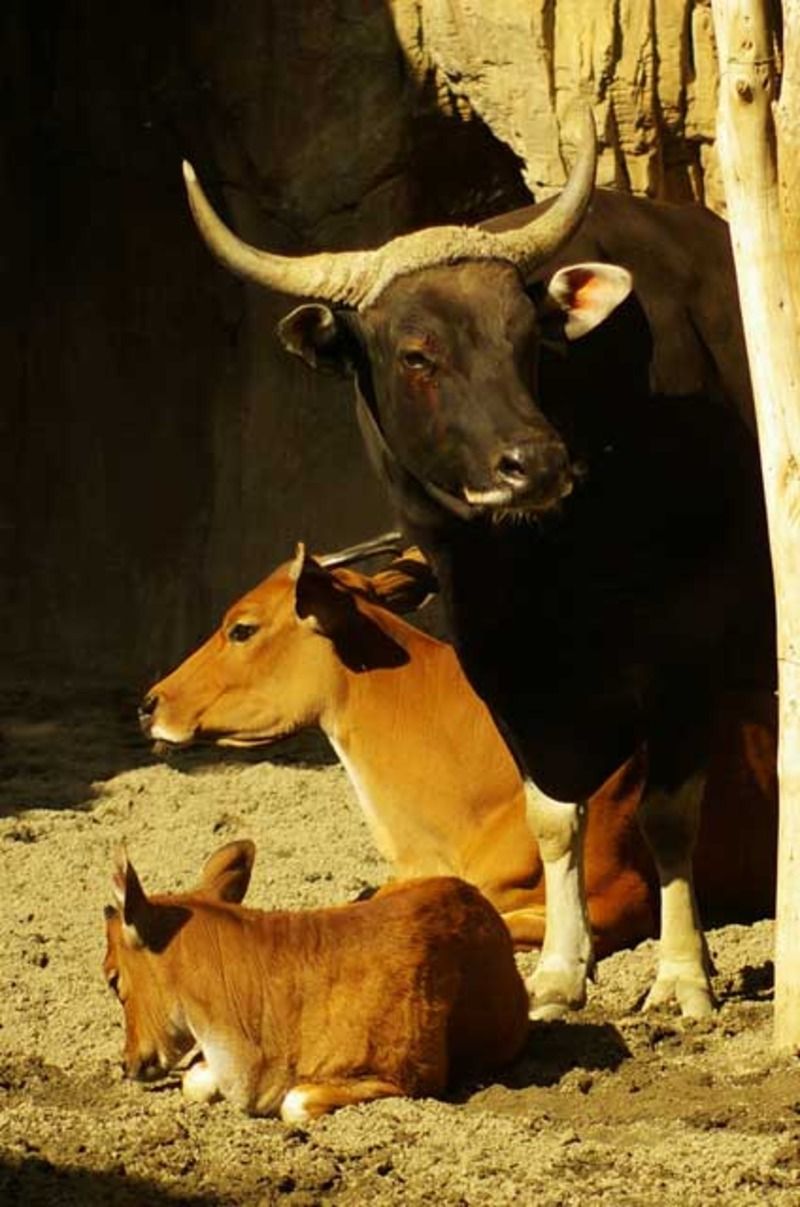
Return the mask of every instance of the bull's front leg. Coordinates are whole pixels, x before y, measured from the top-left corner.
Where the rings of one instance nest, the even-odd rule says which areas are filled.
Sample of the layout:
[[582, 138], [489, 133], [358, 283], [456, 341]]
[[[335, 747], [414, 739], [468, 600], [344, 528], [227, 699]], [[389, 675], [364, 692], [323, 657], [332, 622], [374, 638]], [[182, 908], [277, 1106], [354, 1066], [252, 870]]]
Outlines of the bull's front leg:
[[544, 869], [546, 900], [546, 920], [544, 942], [536, 970], [527, 983], [531, 998], [531, 1019], [552, 1019], [583, 1006], [586, 999], [586, 985], [594, 965], [593, 946], [584, 885], [584, 840], [587, 812], [586, 803], [568, 803], [552, 800], [527, 780], [525, 785], [528, 821], [538, 841]]
[[654, 856], [659, 877], [661, 901], [661, 928], [659, 958], [656, 978], [645, 1003], [645, 1010], [676, 1003], [685, 1017], [702, 1018], [711, 1014], [714, 1004], [710, 976], [713, 969], [699, 917], [693, 882], [692, 861], [706, 776], [698, 774], [691, 777], [675, 792], [649, 788], [640, 806], [638, 814], [640, 825]]

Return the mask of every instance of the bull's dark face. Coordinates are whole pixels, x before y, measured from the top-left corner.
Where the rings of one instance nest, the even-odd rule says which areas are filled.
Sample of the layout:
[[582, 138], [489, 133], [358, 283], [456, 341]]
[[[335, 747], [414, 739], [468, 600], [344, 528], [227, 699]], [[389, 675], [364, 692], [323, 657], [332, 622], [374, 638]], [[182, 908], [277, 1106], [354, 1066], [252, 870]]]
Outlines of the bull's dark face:
[[572, 338], [597, 324], [630, 290], [629, 274], [612, 266], [577, 266], [558, 273], [558, 285], [529, 296], [515, 268], [493, 260], [431, 268], [396, 279], [367, 310], [345, 318], [321, 306], [302, 307], [282, 322], [280, 332], [285, 345], [318, 367], [346, 362], [355, 373], [390, 452], [417, 480], [476, 510], [534, 514], [554, 509], [572, 490], [576, 470], [564, 440], [537, 403], [537, 368], [543, 338]]
[[572, 471], [567, 447], [537, 407], [537, 353], [540, 337], [539, 318], [514, 269], [501, 263], [467, 264], [429, 270], [396, 281], [360, 319], [371, 370], [377, 419], [386, 439], [399, 461], [418, 479], [476, 507], [543, 510], [557, 503], [572, 487]]

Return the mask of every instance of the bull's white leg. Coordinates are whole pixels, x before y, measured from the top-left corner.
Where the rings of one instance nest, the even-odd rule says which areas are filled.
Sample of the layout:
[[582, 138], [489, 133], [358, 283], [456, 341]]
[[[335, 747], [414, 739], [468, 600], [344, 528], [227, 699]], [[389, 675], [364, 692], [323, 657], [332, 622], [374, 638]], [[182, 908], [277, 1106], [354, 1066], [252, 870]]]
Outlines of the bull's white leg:
[[586, 823], [586, 805], [554, 801], [528, 781], [525, 785], [528, 821], [538, 841], [544, 868], [546, 897], [546, 918], [544, 942], [536, 970], [528, 983], [531, 999], [531, 1017], [535, 1019], [554, 1018], [584, 1005], [586, 997], [586, 982], [593, 969], [593, 945], [585, 897], [583, 866], [583, 852]]
[[659, 876], [661, 900], [661, 929], [659, 959], [656, 978], [645, 1003], [645, 1009], [656, 1008], [673, 1002], [677, 1003], [684, 1017], [705, 1018], [712, 1012], [714, 1002], [710, 981], [711, 963], [699, 917], [693, 883], [692, 860], [706, 776], [699, 774], [690, 778], [676, 791], [648, 790], [639, 808], [639, 822], [654, 856]]

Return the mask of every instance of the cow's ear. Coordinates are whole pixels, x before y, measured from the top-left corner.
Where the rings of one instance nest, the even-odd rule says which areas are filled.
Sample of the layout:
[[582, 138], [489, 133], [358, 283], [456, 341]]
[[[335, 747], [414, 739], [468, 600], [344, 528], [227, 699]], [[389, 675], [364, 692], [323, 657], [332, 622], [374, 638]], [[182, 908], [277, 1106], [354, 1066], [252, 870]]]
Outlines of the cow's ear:
[[632, 290], [633, 282], [630, 272], [621, 266], [603, 263], [582, 263], [561, 268], [553, 275], [547, 286], [544, 305], [545, 316], [561, 315], [563, 323], [563, 333], [569, 341], [579, 339], [604, 321], [626, 298]]
[[112, 890], [122, 921], [122, 938], [125, 945], [130, 948], [142, 948], [148, 946], [154, 930], [153, 908], [145, 895], [137, 874], [123, 847], [117, 853], [115, 869], [112, 878]]
[[286, 350], [306, 361], [312, 368], [348, 377], [353, 371], [354, 364], [352, 331], [342, 317], [325, 305], [315, 303], [302, 305], [291, 312], [280, 321], [277, 328], [278, 336]]
[[239, 840], [227, 844], [215, 852], [207, 861], [203, 868], [200, 885], [200, 890], [203, 894], [216, 900], [238, 904], [243, 900], [249, 885], [255, 856], [255, 844], [249, 840]]
[[295, 583], [295, 610], [298, 621], [307, 627], [328, 637], [333, 637], [352, 617], [355, 607], [351, 596], [337, 585], [330, 572], [308, 555], [303, 544], [298, 544], [296, 556], [290, 568], [290, 574]]

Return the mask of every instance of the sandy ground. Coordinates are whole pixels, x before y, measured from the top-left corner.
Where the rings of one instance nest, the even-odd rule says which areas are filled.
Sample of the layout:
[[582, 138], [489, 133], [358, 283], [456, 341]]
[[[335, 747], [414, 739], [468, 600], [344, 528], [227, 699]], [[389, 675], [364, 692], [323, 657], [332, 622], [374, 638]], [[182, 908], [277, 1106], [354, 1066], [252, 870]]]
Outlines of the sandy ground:
[[654, 944], [604, 960], [587, 1009], [572, 1022], [535, 1026], [524, 1058], [499, 1084], [462, 1086], [448, 1102], [394, 1100], [348, 1109], [302, 1129], [243, 1117], [226, 1104], [185, 1105], [175, 1087], [145, 1088], [121, 1078], [122, 1016], [100, 973], [104, 942], [102, 907], [108, 900], [113, 851], [124, 838], [147, 888], [169, 890], [188, 886], [213, 848], [236, 836], [252, 836], [259, 850], [249, 899], [253, 904], [296, 908], [342, 900], [385, 878], [387, 870], [372, 850], [343, 773], [314, 736], [281, 748], [271, 759], [231, 759], [209, 751], [158, 763], [136, 732], [132, 698], [110, 690], [52, 681], [46, 688], [9, 688], [2, 696], [3, 781], [0, 796], [0, 893], [2, 897], [0, 1032], [0, 1203], [65, 1205], [185, 1203], [309, 1207], [313, 1204], [561, 1205], [800, 1204], [800, 1065], [771, 1054], [771, 923], [725, 928], [711, 933], [721, 1007], [712, 1024], [684, 1024], [674, 1016], [644, 1017], [636, 1010], [653, 970]]

